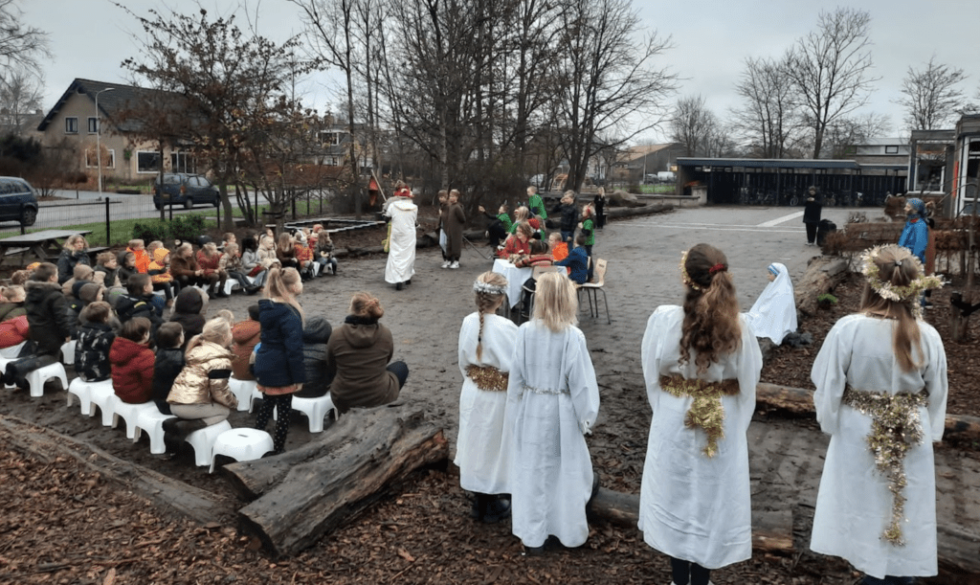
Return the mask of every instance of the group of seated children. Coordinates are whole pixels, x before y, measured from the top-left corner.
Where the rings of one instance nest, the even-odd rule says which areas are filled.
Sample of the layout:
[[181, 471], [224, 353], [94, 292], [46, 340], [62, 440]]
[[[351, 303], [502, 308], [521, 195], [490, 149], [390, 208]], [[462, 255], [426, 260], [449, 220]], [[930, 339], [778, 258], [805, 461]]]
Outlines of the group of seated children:
[[[559, 230], [546, 236], [537, 218], [529, 216], [529, 209], [522, 206], [515, 210], [515, 218], [510, 234], [498, 249], [498, 257], [508, 260], [520, 267], [554, 263], [568, 268], [570, 278], [579, 285], [592, 280], [593, 265], [591, 261], [595, 235], [595, 213], [591, 204], [584, 205], [580, 216], [574, 204], [574, 193], [568, 191], [552, 213], [561, 213], [562, 221]], [[500, 213], [490, 226], [496, 234], [505, 222], [502, 218], [506, 217], [506, 205], [501, 205]]]
[[[333, 243], [328, 233], [321, 224], [315, 224], [311, 230], [306, 228], [290, 233], [284, 232], [279, 235], [278, 240], [274, 240], [271, 231], [263, 236], [257, 262], [276, 260], [285, 268], [290, 267], [296, 268], [304, 281], [312, 279], [316, 275], [336, 275], [338, 264], [333, 255]], [[318, 265], [316, 271], [313, 265]]]

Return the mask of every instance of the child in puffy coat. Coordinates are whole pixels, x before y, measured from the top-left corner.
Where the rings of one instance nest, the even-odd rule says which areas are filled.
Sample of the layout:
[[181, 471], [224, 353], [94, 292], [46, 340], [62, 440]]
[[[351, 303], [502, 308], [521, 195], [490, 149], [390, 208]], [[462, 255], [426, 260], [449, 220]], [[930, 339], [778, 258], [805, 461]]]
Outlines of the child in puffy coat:
[[152, 398], [158, 409], [162, 414], [171, 415], [172, 411], [167, 399], [175, 381], [186, 364], [183, 348], [184, 342], [183, 328], [179, 323], [169, 322], [160, 326], [157, 335], [157, 349], [155, 359]]
[[91, 382], [108, 380], [111, 376], [111, 361], [109, 355], [116, 336], [115, 332], [110, 324], [112, 313], [110, 305], [104, 301], [94, 301], [85, 306], [82, 310], [79, 318], [82, 323], [78, 330], [78, 338], [75, 348], [75, 370], [83, 380]]
[[148, 270], [153, 286], [154, 291], [164, 291], [166, 302], [166, 306], [171, 306], [176, 295], [176, 289], [177, 285], [169, 269], [170, 257], [170, 251], [162, 246], [152, 250], [152, 260], [149, 265]]
[[111, 365], [111, 376], [116, 396], [126, 404], [142, 404], [151, 401], [155, 358], [153, 351], [149, 348], [151, 324], [149, 320], [143, 317], [136, 317], [123, 324], [120, 334], [113, 342], [109, 354]]
[[230, 391], [228, 382], [231, 374], [231, 361], [234, 356], [228, 348], [232, 342], [231, 326], [227, 319], [218, 317], [207, 321], [201, 334], [190, 340], [186, 353], [186, 365], [177, 377], [167, 398], [173, 414], [183, 420], [198, 420], [208, 426], [219, 423], [227, 419], [232, 409], [237, 408], [237, 399]]
[[327, 361], [327, 347], [332, 331], [332, 327], [325, 317], [315, 315], [307, 320], [303, 329], [303, 356], [306, 381], [301, 389], [295, 395], [304, 398], [317, 398], [325, 395], [329, 390], [331, 378], [328, 372]]
[[15, 346], [28, 340], [29, 336], [29, 326], [26, 314], [0, 322], [0, 349], [4, 349]]

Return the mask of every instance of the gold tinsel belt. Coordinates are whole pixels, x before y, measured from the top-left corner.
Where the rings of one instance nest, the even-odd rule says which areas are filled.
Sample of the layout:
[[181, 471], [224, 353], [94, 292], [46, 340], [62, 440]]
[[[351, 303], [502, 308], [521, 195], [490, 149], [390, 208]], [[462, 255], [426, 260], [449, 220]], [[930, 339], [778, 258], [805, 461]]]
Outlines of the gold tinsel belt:
[[508, 382], [508, 374], [502, 372], [497, 368], [490, 366], [484, 366], [468, 365], [466, 369], [467, 376], [473, 381], [480, 390], [496, 392], [503, 392], [507, 390]]
[[685, 420], [685, 427], [702, 429], [707, 434], [707, 444], [702, 451], [709, 459], [717, 453], [717, 441], [724, 437], [724, 411], [721, 399], [723, 395], [736, 395], [740, 392], [737, 380], [726, 380], [715, 382], [707, 382], [697, 379], [686, 379], [681, 376], [660, 376], [660, 386], [662, 390], [675, 397], [692, 397], [693, 402], [688, 411]]
[[842, 397], [842, 403], [872, 418], [871, 430], [867, 438], [868, 448], [874, 458], [877, 471], [886, 476], [889, 482], [889, 490], [893, 495], [892, 518], [881, 537], [896, 546], [904, 545], [902, 526], [904, 519], [904, 504], [906, 500], [902, 492], [907, 483], [904, 462], [905, 457], [910, 448], [922, 443], [923, 437], [919, 408], [928, 405], [928, 392], [892, 394], [885, 392], [861, 391], [848, 386]]

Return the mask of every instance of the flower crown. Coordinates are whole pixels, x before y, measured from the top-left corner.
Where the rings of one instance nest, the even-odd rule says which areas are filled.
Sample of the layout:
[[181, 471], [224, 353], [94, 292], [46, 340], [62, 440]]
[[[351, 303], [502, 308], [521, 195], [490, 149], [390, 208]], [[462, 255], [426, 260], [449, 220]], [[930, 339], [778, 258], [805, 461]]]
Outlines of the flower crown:
[[[895, 286], [889, 281], [882, 279], [879, 266], [876, 262], [885, 246], [876, 246], [867, 250], [861, 257], [862, 265], [862, 274], [864, 274], [873, 290], [882, 298], [892, 301], [907, 301], [916, 299], [923, 291], [942, 287], [942, 281], [936, 276], [925, 276], [922, 264], [918, 257], [910, 255], [895, 264], [900, 265], [906, 262], [911, 262], [916, 268], [919, 275], [906, 286]], [[912, 302], [914, 316], [919, 317], [922, 312], [918, 302]]]
[[[697, 284], [690, 277], [686, 270], [686, 262], [689, 250], [682, 252], [681, 261], [679, 267], [683, 283], [696, 291], [703, 291], [705, 288]], [[713, 276], [715, 273], [727, 271], [727, 267], [723, 263], [718, 263], [709, 268], [709, 274]]]
[[500, 286], [487, 283], [476, 280], [473, 285], [473, 289], [476, 293], [492, 295], [504, 295], [506, 292], [506, 286]]

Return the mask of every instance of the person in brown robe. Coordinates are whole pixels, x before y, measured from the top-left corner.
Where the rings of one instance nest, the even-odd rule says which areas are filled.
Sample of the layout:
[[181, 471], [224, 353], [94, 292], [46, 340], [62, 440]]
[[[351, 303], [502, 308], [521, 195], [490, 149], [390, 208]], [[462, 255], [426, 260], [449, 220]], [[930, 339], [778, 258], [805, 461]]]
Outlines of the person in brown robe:
[[449, 263], [448, 268], [453, 269], [458, 269], [460, 256], [461, 256], [463, 240], [463, 229], [466, 219], [462, 206], [459, 202], [459, 191], [454, 189], [449, 192], [448, 204], [444, 220], [444, 227], [447, 237], [446, 258]]

